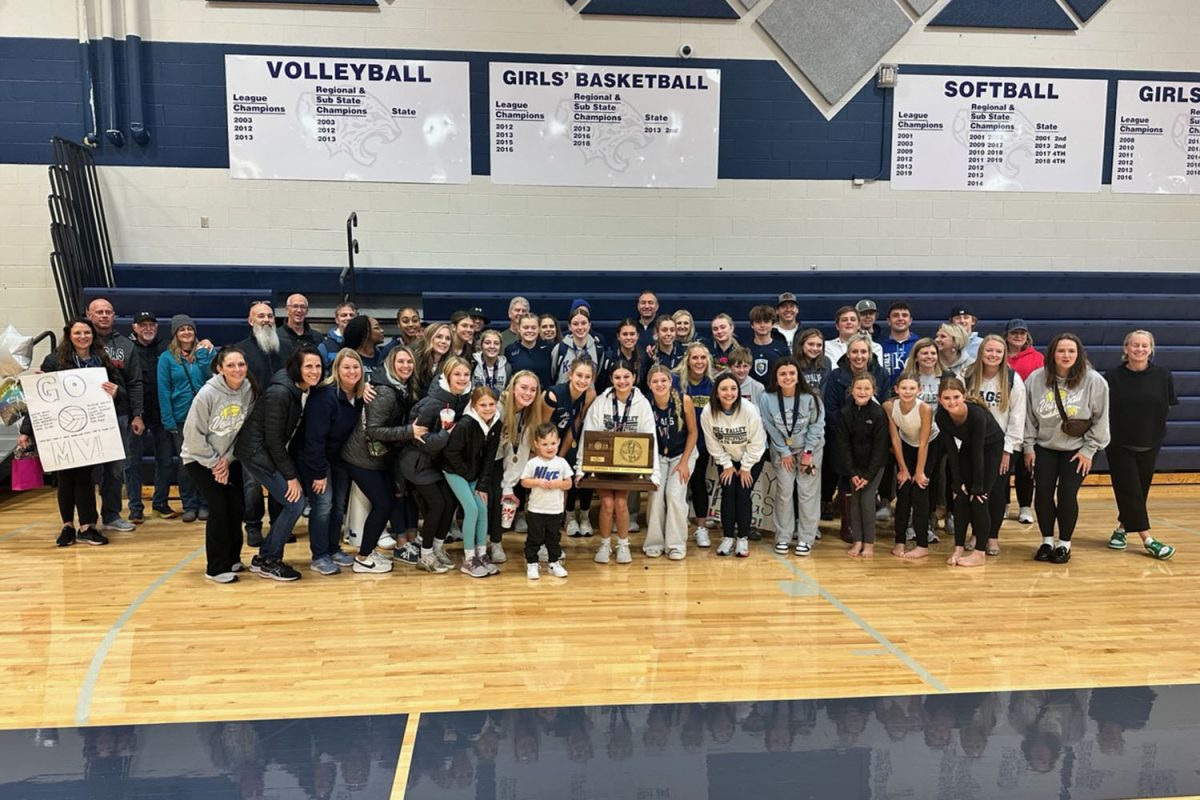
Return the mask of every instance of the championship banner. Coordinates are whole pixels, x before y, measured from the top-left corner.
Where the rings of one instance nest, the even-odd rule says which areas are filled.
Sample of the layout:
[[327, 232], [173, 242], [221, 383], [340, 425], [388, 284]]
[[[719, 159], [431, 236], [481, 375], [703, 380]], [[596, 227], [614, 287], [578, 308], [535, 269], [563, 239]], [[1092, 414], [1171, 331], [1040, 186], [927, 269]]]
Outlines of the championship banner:
[[716, 183], [719, 142], [720, 70], [702, 69], [494, 63], [490, 64], [491, 174], [494, 184], [633, 187], [713, 187]]
[[226, 55], [226, 79], [230, 172], [233, 178], [468, 184], [471, 176], [468, 63], [463, 62]]
[[1190, 194], [1200, 193], [1200, 83], [1172, 83], [1141, 81], [1121, 81], [1118, 85], [1113, 157], [1112, 190], [1117, 193], [1155, 193]]
[[894, 91], [891, 185], [894, 189], [1047, 192], [1099, 192], [1102, 180], [1107, 93], [1107, 81], [1035, 77], [1012, 78], [901, 74]]
[[22, 376], [21, 382], [43, 470], [50, 472], [126, 459], [113, 399], [101, 387], [108, 379], [105, 368], [85, 368]]

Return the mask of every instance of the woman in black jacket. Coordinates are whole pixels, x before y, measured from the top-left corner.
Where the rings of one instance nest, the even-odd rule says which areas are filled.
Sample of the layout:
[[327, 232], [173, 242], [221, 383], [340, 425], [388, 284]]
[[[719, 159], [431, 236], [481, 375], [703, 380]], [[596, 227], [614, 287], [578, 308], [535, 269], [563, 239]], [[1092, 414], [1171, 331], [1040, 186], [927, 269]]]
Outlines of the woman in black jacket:
[[421, 554], [416, 566], [422, 570], [435, 573], [446, 573], [455, 563], [445, 550], [445, 541], [456, 507], [454, 495], [435, 461], [448, 442], [451, 431], [466, 409], [472, 388], [471, 369], [468, 361], [451, 355], [445, 361], [440, 374], [426, 396], [415, 405], [409, 415], [409, 423], [428, 429], [423, 441], [415, 440], [401, 452], [400, 468], [405, 479], [413, 485], [425, 513], [421, 534]]
[[496, 395], [489, 387], [478, 387], [471, 393], [471, 403], [460, 421], [453, 428], [446, 446], [436, 459], [450, 488], [463, 510], [463, 529], [464, 561], [460, 571], [474, 578], [486, 577], [500, 571], [490, 560], [487, 553], [488, 527], [487, 491], [475, 489], [485, 468], [494, 462], [500, 438], [500, 429]]
[[1105, 374], [1109, 387], [1111, 441], [1106, 449], [1114, 494], [1118, 508], [1120, 525], [1113, 533], [1108, 545], [1111, 549], [1125, 550], [1128, 532], [1137, 533], [1150, 556], [1162, 560], [1174, 556], [1175, 548], [1155, 539], [1151, 534], [1146, 502], [1155, 470], [1156, 459], [1165, 437], [1167, 417], [1170, 407], [1178, 404], [1171, 372], [1151, 362], [1155, 345], [1153, 335], [1149, 331], [1138, 330], [1125, 335], [1122, 363]]
[[[298, 580], [301, 574], [282, 561], [285, 544], [303, 511], [304, 493], [297, 467], [288, 449], [300, 423], [305, 395], [322, 380], [323, 368], [320, 351], [305, 343], [293, 353], [284, 369], [275, 374], [269, 387], [263, 392], [238, 436], [235, 453], [244, 470], [265, 487], [272, 498], [283, 506], [271, 524], [269, 534], [263, 539], [259, 554], [253, 558], [250, 571], [263, 577], [285, 582]], [[340, 551], [333, 555], [333, 561], [341, 566], [352, 566], [352, 557]]]
[[[108, 540], [97, 528], [98, 517], [93, 477], [94, 465], [86, 465], [57, 471], [57, 499], [63, 526], [56, 542], [57, 547], [71, 546], [77, 541], [99, 546], [108, 544]], [[47, 356], [40, 367], [43, 373], [82, 368], [104, 368], [109, 378], [102, 384], [103, 390], [119, 404], [125, 401], [126, 388], [121, 371], [114, 365], [99, 342], [92, 322], [82, 317], [73, 319], [64, 326], [63, 339], [55, 351]], [[31, 447], [35, 440], [31, 419], [27, 414], [20, 427], [19, 446], [24, 449]], [[73, 524], [78, 514], [79, 527], [78, 532]]]
[[875, 399], [877, 388], [875, 378], [869, 373], [865, 372], [852, 379], [849, 388], [851, 402], [841, 412], [835, 430], [835, 439], [843, 477], [842, 495], [848, 498], [852, 546], [846, 554], [851, 557], [873, 558], [875, 535], [875, 498], [886, 462], [889, 434], [887, 418], [881, 406]]
[[[955, 550], [946, 562], [951, 566], [976, 567], [985, 564], [987, 541], [992, 534], [991, 515], [988, 502], [989, 492], [994, 489], [1004, 451], [1004, 434], [990, 411], [977, 396], [968, 397], [964, 382], [955, 376], [942, 380], [939, 395], [939, 405], [934, 418], [949, 466], [950, 484], [953, 493]], [[973, 529], [977, 543], [973, 552], [964, 553], [968, 523]]]
[[365, 409], [359, 424], [346, 440], [341, 455], [353, 481], [370, 501], [371, 509], [364, 522], [359, 552], [360, 559], [371, 558], [374, 562], [390, 564], [391, 558], [375, 550], [389, 519], [397, 533], [404, 531], [403, 503], [405, 499], [405, 481], [396, 468], [398, 449], [414, 440], [421, 440], [428, 430], [417, 424], [407, 424], [416, 391], [414, 378], [415, 360], [411, 351], [401, 344], [388, 352], [386, 363], [372, 374], [372, 384], [375, 388], [375, 398]]

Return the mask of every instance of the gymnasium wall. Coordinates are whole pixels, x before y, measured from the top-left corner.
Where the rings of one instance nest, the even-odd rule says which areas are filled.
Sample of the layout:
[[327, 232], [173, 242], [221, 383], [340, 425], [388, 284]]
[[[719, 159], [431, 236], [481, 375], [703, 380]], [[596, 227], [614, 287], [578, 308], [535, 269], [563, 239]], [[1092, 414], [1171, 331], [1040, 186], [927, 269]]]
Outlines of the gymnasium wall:
[[[383, 0], [377, 9], [249, 5], [173, 0], [143, 3], [149, 147], [102, 145], [98, 150], [117, 261], [157, 263], [339, 265], [344, 261], [344, 219], [349, 210], [359, 211], [365, 266], [552, 267], [570, 269], [790, 270], [957, 269], [1189, 271], [1200, 243], [1200, 201], [1186, 196], [1113, 195], [1106, 184], [1099, 194], [1046, 194], [894, 192], [886, 179], [854, 187], [850, 178], [879, 174], [890, 130], [883, 95], [866, 72], [838, 103], [830, 104], [755, 21], [770, 2], [745, 3], [738, 21], [589, 16], [560, 0]], [[472, 61], [475, 177], [469, 186], [229, 180], [225, 153], [223, 54], [233, 52], [345, 53], [366, 57], [433, 56]], [[681, 65], [675, 54], [685, 41], [696, 49], [690, 65], [723, 69], [720, 180], [711, 190], [628, 190], [492, 186], [487, 175], [486, 66], [490, 59], [556, 60]], [[0, 11], [0, 243], [0, 318], [34, 330], [58, 323], [49, 269], [45, 169], [50, 135], [82, 136], [75, 0], [6, 0]], [[1075, 33], [927, 27], [951, 0], [898, 5], [914, 24], [880, 59], [901, 64], [902, 74], [948, 66], [963, 71], [1115, 78], [1137, 75], [1198, 80], [1194, 43], [1200, 40], [1200, 14], [1189, 0], [1110, 0]], [[117, 46], [118, 75], [123, 75], [124, 48]]]

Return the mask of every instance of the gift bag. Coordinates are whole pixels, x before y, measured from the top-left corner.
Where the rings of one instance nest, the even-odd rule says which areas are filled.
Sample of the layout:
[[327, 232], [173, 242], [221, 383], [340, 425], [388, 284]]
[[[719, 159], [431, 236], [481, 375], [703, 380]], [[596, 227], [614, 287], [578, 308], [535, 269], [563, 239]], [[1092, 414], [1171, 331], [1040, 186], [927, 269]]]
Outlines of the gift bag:
[[17, 451], [14, 455], [11, 466], [11, 482], [13, 491], [23, 491], [42, 488], [45, 486], [43, 469], [39, 458], [34, 451]]

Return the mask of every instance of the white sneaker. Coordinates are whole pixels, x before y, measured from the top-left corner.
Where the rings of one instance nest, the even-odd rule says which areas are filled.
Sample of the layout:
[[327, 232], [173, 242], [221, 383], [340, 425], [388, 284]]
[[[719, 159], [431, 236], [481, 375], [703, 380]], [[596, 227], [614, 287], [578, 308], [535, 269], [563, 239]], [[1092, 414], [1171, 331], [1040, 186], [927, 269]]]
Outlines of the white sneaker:
[[514, 531], [520, 533], [526, 533], [528, 530], [528, 524], [525, 515], [523, 514], [516, 519]]
[[798, 556], [807, 556], [811, 554], [812, 549], [811, 545], [805, 542], [798, 542], [795, 547], [794, 553]]
[[731, 537], [723, 537], [717, 548], [716, 553], [719, 556], [727, 556], [733, 553], [735, 543], [735, 539]]
[[616, 552], [616, 561], [620, 564], [627, 564], [632, 562], [632, 558], [630, 550], [630, 546], [628, 540], [620, 540], [617, 545]]
[[547, 547], [543, 545], [539, 547], [538, 554], [538, 558], [539, 562], [548, 562], [549, 560]]
[[540, 576], [539, 565], [535, 563], [526, 565], [526, 576], [528, 580], [539, 580]]
[[906, 536], [906, 541], [914, 541], [916, 538], [915, 529], [911, 526], [907, 528], [905, 536]]
[[877, 521], [886, 521], [892, 519], [893, 513], [890, 506], [885, 505], [877, 509], [875, 517]]
[[1011, 504], [1006, 504], [1004, 508], [1003, 513], [1002, 519], [1012, 519], [1011, 512]]
[[444, 542], [435, 540], [433, 550], [434, 555], [438, 562], [445, 566], [453, 568], [456, 565], [454, 559], [444, 550]]
[[507, 557], [500, 542], [491, 542], [488, 546], [488, 554], [492, 562], [499, 564], [507, 562]]
[[658, 547], [643, 547], [643, 552], [647, 557], [654, 558], [661, 557], [663, 554], [663, 549]]
[[669, 560], [678, 561], [686, 559], [686, 550], [682, 548], [672, 548], [667, 551], [667, 556]]
[[1032, 510], [1030, 507], [1020, 507], [1018, 512], [1017, 521], [1021, 524], [1031, 524], [1034, 522], [1034, 518]]
[[583, 537], [592, 537], [594, 534], [593, 526], [587, 513], [583, 513], [579, 523], [579, 535]]
[[636, 533], [640, 531], [640, 527], [636, 519], [631, 518], [629, 524], [629, 533]]
[[604, 564], [609, 563], [611, 555], [611, 544], [609, 540], [606, 539], [601, 541], [601, 543], [594, 557], [594, 562]]
[[575, 516], [570, 516], [566, 524], [566, 536], [570, 538], [577, 538], [581, 536], [580, 527], [578, 520]]
[[705, 527], [709, 529], [713, 529], [719, 526], [712, 518], [706, 518], [705, 523]]
[[567, 571], [560, 562], [553, 562], [549, 564], [549, 573], [555, 577], [561, 578], [565, 578], [569, 575]]
[[389, 533], [385, 532], [381, 536], [377, 544], [377, 549], [388, 550], [394, 550], [397, 544], [395, 538]]
[[355, 558], [355, 562], [352, 568], [353, 572], [358, 573], [368, 573], [379, 574], [391, 572], [393, 568], [392, 560], [379, 557], [374, 553], [364, 561], [359, 558]]
[[707, 548], [711, 546], [711, 542], [707, 528], [703, 527], [697, 527], [695, 531], [695, 542], [698, 548]]
[[749, 546], [749, 538], [738, 538], [736, 545], [736, 556], [743, 558], [748, 557], [750, 553]]

